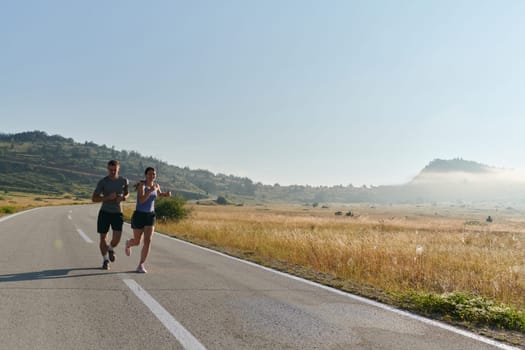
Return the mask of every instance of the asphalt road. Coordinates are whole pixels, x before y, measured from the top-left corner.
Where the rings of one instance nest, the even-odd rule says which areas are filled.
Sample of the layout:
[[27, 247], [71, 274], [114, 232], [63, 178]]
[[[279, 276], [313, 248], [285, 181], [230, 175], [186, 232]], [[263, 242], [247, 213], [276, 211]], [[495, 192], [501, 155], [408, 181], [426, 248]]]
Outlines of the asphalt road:
[[[99, 205], [48, 207], [0, 218], [0, 349], [18, 350], [101, 349], [390, 349], [459, 349], [463, 350], [516, 349], [505, 345], [431, 321], [412, 316], [375, 303], [247, 263], [158, 234], [154, 235], [152, 251], [148, 262], [149, 274], [134, 273], [139, 258], [137, 248], [129, 258], [123, 254], [123, 243], [116, 248], [117, 258], [109, 271], [102, 270], [96, 230], [96, 218]], [[131, 236], [131, 230], [127, 224], [124, 229], [123, 241]]]

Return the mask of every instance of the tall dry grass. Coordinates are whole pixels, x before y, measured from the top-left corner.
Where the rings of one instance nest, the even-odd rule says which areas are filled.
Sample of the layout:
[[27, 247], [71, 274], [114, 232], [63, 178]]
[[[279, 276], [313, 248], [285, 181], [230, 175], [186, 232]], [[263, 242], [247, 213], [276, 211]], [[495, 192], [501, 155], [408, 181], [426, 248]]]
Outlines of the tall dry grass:
[[387, 209], [383, 211], [372, 209], [355, 217], [335, 216], [332, 209], [306, 209], [302, 207], [261, 207], [203, 206], [195, 205], [190, 219], [178, 223], [158, 224], [157, 230], [195, 240], [205, 241], [220, 246], [231, 247], [245, 252], [304, 266], [356, 282], [374, 286], [382, 290], [394, 292], [422, 291], [441, 293], [458, 291], [477, 294], [523, 309], [525, 305], [525, 223], [518, 217], [507, 218], [498, 223], [486, 224], [480, 214], [449, 215], [445, 216], [414, 211], [407, 208], [400, 210]]

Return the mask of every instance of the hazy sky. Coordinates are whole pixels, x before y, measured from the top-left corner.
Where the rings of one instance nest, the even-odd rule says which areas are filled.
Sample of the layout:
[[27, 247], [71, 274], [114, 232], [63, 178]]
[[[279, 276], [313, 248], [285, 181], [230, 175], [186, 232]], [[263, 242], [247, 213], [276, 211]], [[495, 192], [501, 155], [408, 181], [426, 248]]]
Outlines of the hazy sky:
[[77, 142], [91, 141], [121, 150], [133, 150], [162, 159], [170, 164], [242, 176], [267, 184], [354, 185], [381, 185], [407, 182], [434, 158], [449, 159], [459, 157], [498, 167], [521, 169], [525, 167], [525, 1], [439, 0], [392, 1], [225, 0], [195, 1], [23, 1], [0, 1], [0, 117], [2, 133], [39, 130], [72, 138]]

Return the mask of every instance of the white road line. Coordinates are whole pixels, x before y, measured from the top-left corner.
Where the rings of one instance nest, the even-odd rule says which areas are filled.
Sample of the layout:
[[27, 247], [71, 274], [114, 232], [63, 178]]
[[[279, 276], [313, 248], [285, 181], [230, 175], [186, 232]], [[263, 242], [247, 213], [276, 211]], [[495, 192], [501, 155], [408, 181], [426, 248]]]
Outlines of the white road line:
[[80, 236], [88, 243], [93, 243], [93, 241], [80, 229], [78, 228], [76, 229]]
[[133, 279], [123, 279], [124, 282], [128, 287], [150, 310], [161, 322], [186, 350], [206, 350], [206, 348], [189, 332], [165, 309], [152, 297]]
[[452, 332], [504, 350], [520, 350], [520, 348], [514, 347], [480, 335], [463, 330], [442, 322], [430, 319], [405, 311], [393, 307], [385, 304], [352, 294], [327, 286], [276, 270], [248, 261], [225, 254], [208, 248], [202, 247], [192, 243], [175, 238], [168, 235], [155, 232], [156, 235], [162, 237], [180, 242], [233, 260], [272, 272], [276, 274], [302, 282], [306, 284], [320, 288], [364, 303], [370, 305], [413, 319], [417, 320], [423, 323], [450, 331]]
[[35, 208], [28, 210], [19, 212], [6, 216], [0, 218], [0, 222], [2, 222], [17, 216], [23, 214], [36, 210], [37, 210], [41, 208]]

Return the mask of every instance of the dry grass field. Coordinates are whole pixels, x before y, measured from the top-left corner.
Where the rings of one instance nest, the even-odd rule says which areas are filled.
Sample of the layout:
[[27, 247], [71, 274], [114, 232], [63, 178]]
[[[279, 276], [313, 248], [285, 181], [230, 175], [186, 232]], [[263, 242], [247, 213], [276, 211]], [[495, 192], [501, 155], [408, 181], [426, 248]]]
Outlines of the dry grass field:
[[[157, 230], [199, 242], [205, 241], [217, 246], [233, 248], [246, 254], [303, 266], [344, 279], [375, 287], [387, 292], [408, 292], [413, 290], [438, 293], [457, 292], [473, 293], [525, 310], [525, 217], [512, 213], [473, 211], [461, 208], [407, 207], [380, 207], [358, 206], [343, 208], [317, 208], [293, 206], [210, 206], [194, 205], [190, 218], [179, 223], [157, 224]], [[484, 220], [491, 214], [494, 220], [491, 224]], [[334, 211], [342, 211], [344, 215], [334, 215]], [[352, 211], [353, 216], [345, 216], [347, 211]]]
[[[176, 223], [157, 223], [156, 231], [168, 234], [303, 277], [430, 316], [472, 328], [481, 333], [516, 344], [525, 345], [525, 215], [513, 209], [477, 209], [460, 206], [377, 206], [359, 205], [344, 207], [317, 208], [302, 206], [226, 206], [192, 205], [190, 218]], [[510, 333], [500, 333], [501, 329], [514, 330]], [[485, 221], [491, 215], [493, 222]], [[343, 215], [334, 215], [339, 210]]]

